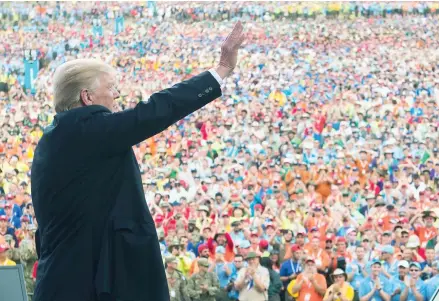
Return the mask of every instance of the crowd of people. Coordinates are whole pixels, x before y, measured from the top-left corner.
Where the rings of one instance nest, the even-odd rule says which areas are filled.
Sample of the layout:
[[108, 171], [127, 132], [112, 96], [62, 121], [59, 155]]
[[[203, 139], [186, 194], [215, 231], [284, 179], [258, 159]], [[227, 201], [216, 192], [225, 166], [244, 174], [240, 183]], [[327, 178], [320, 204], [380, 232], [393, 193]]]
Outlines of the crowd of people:
[[[234, 75], [224, 81], [222, 97], [134, 148], [144, 182], [145, 198], [156, 225], [172, 300], [428, 300], [439, 285], [438, 215], [439, 211], [439, 74], [438, 61], [439, 55], [437, 3], [259, 3], [255, 2], [175, 3], [129, 3], [55, 2], [51, 3], [11, 3], [0, 6], [0, 265], [24, 264], [27, 290], [32, 293], [37, 270], [34, 236], [37, 225], [33, 210], [29, 179], [34, 149], [44, 129], [53, 120], [52, 95], [52, 75], [57, 66], [70, 59], [96, 57], [120, 70], [118, 110], [130, 109], [153, 93], [210, 68], [218, 61], [220, 43], [238, 18], [242, 20], [248, 32]], [[37, 50], [40, 67], [33, 91], [24, 87], [23, 49]], [[116, 35], [114, 20], [119, 13], [125, 17], [124, 29]], [[93, 30], [96, 18], [102, 25], [102, 33]]]

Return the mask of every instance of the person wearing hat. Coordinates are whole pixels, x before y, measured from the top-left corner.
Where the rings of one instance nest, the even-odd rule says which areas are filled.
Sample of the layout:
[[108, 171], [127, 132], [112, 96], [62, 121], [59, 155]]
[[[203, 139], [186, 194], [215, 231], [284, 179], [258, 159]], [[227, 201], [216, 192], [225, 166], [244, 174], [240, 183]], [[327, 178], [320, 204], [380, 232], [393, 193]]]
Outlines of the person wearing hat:
[[[419, 238], [422, 249], [423, 247], [424, 249], [428, 241], [437, 237], [438, 237], [438, 229], [434, 225], [437, 218], [433, 211], [424, 211], [414, 216], [410, 221], [410, 224], [414, 227], [415, 233]], [[419, 219], [422, 217], [422, 220]]]
[[0, 244], [0, 266], [15, 266], [16, 264], [16, 262], [10, 259], [9, 256], [8, 251], [10, 248], [8, 244], [4, 243], [2, 244]]
[[168, 250], [170, 254], [176, 258], [178, 262], [178, 267], [177, 265], [178, 270], [182, 272], [185, 275], [187, 275], [190, 269], [191, 263], [191, 262], [190, 258], [184, 255], [182, 251], [183, 251], [183, 247], [180, 241], [177, 237], [175, 237], [168, 246]]
[[186, 280], [182, 272], [177, 269], [177, 266], [179, 262], [175, 256], [171, 255], [165, 258], [165, 271], [169, 289], [170, 295], [170, 300], [172, 301], [189, 300], [185, 290]]
[[244, 240], [240, 242], [240, 243], [237, 247], [237, 254], [239, 254], [245, 258], [246, 258], [251, 249], [251, 245], [249, 241], [248, 240]]
[[209, 249], [206, 243], [203, 243], [199, 245], [197, 249], [198, 257], [194, 260], [192, 262], [191, 266], [189, 270], [188, 276], [191, 276], [199, 271], [199, 267], [198, 262], [199, 259], [204, 258], [208, 259], [209, 263], [213, 263], [214, 260], [210, 258], [209, 253]]
[[325, 278], [323, 274], [318, 273], [317, 268], [315, 261], [313, 257], [307, 257], [304, 261], [304, 268], [303, 272], [298, 275], [296, 279], [291, 281], [287, 288], [287, 290], [291, 297], [295, 298], [297, 300], [303, 301], [307, 300], [312, 301], [310, 300], [322, 301], [327, 288], [327, 283]]
[[390, 296], [392, 293], [392, 285], [385, 277], [381, 277], [382, 265], [381, 260], [376, 259], [371, 262], [371, 271], [369, 276], [364, 279], [361, 283], [359, 287], [359, 296], [360, 300], [390, 300]]
[[254, 252], [249, 252], [246, 259], [248, 266], [241, 269], [238, 274], [237, 278], [235, 282], [235, 287], [239, 292], [239, 301], [266, 301], [268, 298], [268, 290], [270, 282], [270, 278], [268, 269], [260, 265], [260, 257]]
[[18, 238], [16, 237], [14, 229], [8, 226], [9, 218], [5, 215], [0, 215], [0, 244], [6, 243], [10, 243], [11, 242], [7, 241], [6, 237], [12, 237], [13, 243], [15, 248], [19, 247], [18, 246]]
[[220, 290], [218, 279], [215, 273], [208, 271], [209, 265], [209, 260], [206, 258], [198, 258], [198, 265], [199, 271], [191, 276], [187, 284], [186, 290], [189, 297], [194, 301], [216, 301], [216, 297]]
[[262, 257], [260, 261], [261, 266], [266, 268], [269, 272], [269, 286], [267, 291], [268, 297], [268, 301], [280, 301], [280, 293], [282, 289], [282, 283], [280, 279], [279, 273], [274, 270], [272, 260], [268, 257]]
[[393, 278], [398, 272], [398, 261], [394, 257], [395, 250], [393, 246], [389, 245], [385, 245], [381, 247], [382, 272], [382, 274], [385, 276], [389, 279]]
[[219, 281], [220, 290], [216, 297], [218, 301], [225, 300], [227, 299], [227, 295], [226, 288], [229, 282], [229, 277], [232, 272], [232, 263], [225, 261], [225, 255], [226, 251], [223, 246], [217, 246], [215, 252], [215, 259], [209, 267], [209, 271], [215, 273]]
[[[301, 247], [296, 244], [292, 244], [291, 249], [292, 257], [282, 263], [279, 274], [280, 274], [280, 278], [283, 283], [283, 287], [285, 288], [288, 286], [289, 282], [297, 278], [297, 276], [303, 271], [303, 266], [301, 260], [302, 255], [303, 251]], [[285, 290], [286, 298], [289, 296]]]
[[402, 291], [400, 300], [404, 301], [413, 300], [426, 300], [427, 294], [427, 287], [425, 283], [421, 278], [421, 265], [416, 262], [411, 262], [409, 266], [409, 275], [405, 277], [404, 281], [405, 287]]
[[242, 225], [241, 221], [235, 221], [231, 223], [232, 230], [230, 233], [230, 237], [232, 238], [234, 245], [239, 245], [241, 241], [243, 241], [245, 238], [244, 232], [242, 229]]
[[392, 282], [393, 287], [393, 291], [391, 295], [391, 300], [394, 301], [399, 301], [401, 297], [401, 292], [404, 290], [405, 286], [405, 282], [404, 284], [405, 279], [408, 274], [409, 270], [409, 262], [405, 260], [400, 260], [398, 263], [398, 274], [393, 277], [389, 280]]
[[215, 251], [217, 246], [221, 246], [224, 247], [225, 251], [224, 258], [227, 262], [231, 262], [233, 260], [234, 254], [234, 244], [232, 239], [229, 233], [226, 232], [225, 228], [221, 228], [216, 231], [216, 232], [213, 237], [208, 238], [207, 244], [209, 248], [210, 254], [210, 256], [213, 260], [215, 257]]
[[345, 272], [341, 269], [337, 267], [332, 274], [333, 282], [334, 282], [326, 291], [323, 301], [343, 301], [345, 300], [352, 301], [354, 297], [354, 290], [351, 285], [347, 281], [347, 276]]

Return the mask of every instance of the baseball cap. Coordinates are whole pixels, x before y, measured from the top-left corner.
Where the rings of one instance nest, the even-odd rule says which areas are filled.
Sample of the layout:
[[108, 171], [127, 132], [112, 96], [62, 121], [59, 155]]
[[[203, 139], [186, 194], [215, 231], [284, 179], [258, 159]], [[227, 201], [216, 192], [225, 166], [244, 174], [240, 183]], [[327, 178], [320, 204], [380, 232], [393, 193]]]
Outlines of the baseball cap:
[[239, 244], [239, 248], [246, 249], [251, 247], [251, 245], [249, 241], [248, 240], [244, 240]]
[[199, 258], [198, 261], [198, 265], [201, 266], [205, 267], [209, 267], [209, 263], [207, 259], [205, 258]]
[[301, 249], [301, 247], [299, 245], [295, 244], [294, 243], [291, 247], [291, 251], [294, 252], [300, 251]]
[[380, 264], [378, 265], [382, 266], [382, 262], [378, 259], [375, 259], [373, 260], [371, 265]]
[[404, 260], [402, 260], [398, 262], [398, 267], [400, 267], [409, 268], [409, 264], [408, 261]]
[[6, 244], [0, 244], [0, 253], [3, 252], [7, 251], [9, 248], [10, 247]]
[[268, 241], [263, 239], [263, 241], [262, 239], [259, 243], [259, 247], [263, 249], [268, 247], [269, 244]]
[[394, 254], [394, 249], [393, 247], [389, 245], [386, 245], [382, 247], [381, 250], [383, 253]]
[[178, 263], [178, 259], [177, 261], [176, 257], [172, 256], [169, 256], [165, 258], [165, 263]]
[[419, 263], [415, 262], [411, 262], [409, 266], [411, 267], [414, 266], [418, 268], [420, 271], [421, 269], [421, 265]]

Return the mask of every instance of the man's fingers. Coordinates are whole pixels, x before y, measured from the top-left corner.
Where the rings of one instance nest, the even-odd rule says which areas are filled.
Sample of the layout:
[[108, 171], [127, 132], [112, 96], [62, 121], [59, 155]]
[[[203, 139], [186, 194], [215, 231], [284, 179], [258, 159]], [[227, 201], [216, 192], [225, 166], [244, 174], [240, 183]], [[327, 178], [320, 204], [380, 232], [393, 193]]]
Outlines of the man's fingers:
[[242, 32], [243, 28], [243, 27], [240, 21], [238, 21], [235, 25], [231, 33], [232, 35], [233, 36], [237, 36]]
[[235, 46], [237, 48], [239, 48], [242, 44], [245, 39], [245, 35], [243, 34], [242, 34], [241, 35], [238, 39]]

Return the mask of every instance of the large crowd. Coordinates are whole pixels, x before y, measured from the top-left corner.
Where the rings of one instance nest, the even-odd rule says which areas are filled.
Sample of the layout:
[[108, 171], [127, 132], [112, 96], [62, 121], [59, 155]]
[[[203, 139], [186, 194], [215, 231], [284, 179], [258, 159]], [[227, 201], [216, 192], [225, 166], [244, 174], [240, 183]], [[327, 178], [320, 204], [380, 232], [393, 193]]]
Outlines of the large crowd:
[[[34, 215], [29, 181], [34, 149], [46, 126], [52, 122], [52, 75], [57, 66], [70, 59], [95, 57], [109, 63], [119, 71], [119, 89], [118, 110], [130, 109], [153, 93], [212, 67], [218, 60], [221, 42], [236, 20], [242, 20], [248, 33], [234, 74], [224, 82], [222, 97], [155, 136], [133, 148], [141, 170], [147, 204], [156, 224], [172, 300], [301, 300], [428, 300], [439, 285], [438, 215], [439, 211], [439, 41], [439, 3], [394, 2], [328, 3], [248, 2], [180, 3], [45, 2], [26, 3], [0, 3], [0, 211], [0, 265], [23, 264], [28, 292], [32, 293], [38, 265], [33, 234], [38, 226]], [[40, 69], [32, 91], [24, 87], [23, 49], [37, 50]], [[115, 34], [115, 18], [121, 15], [125, 18], [123, 31]], [[102, 36], [94, 31], [95, 19], [102, 25]]]

